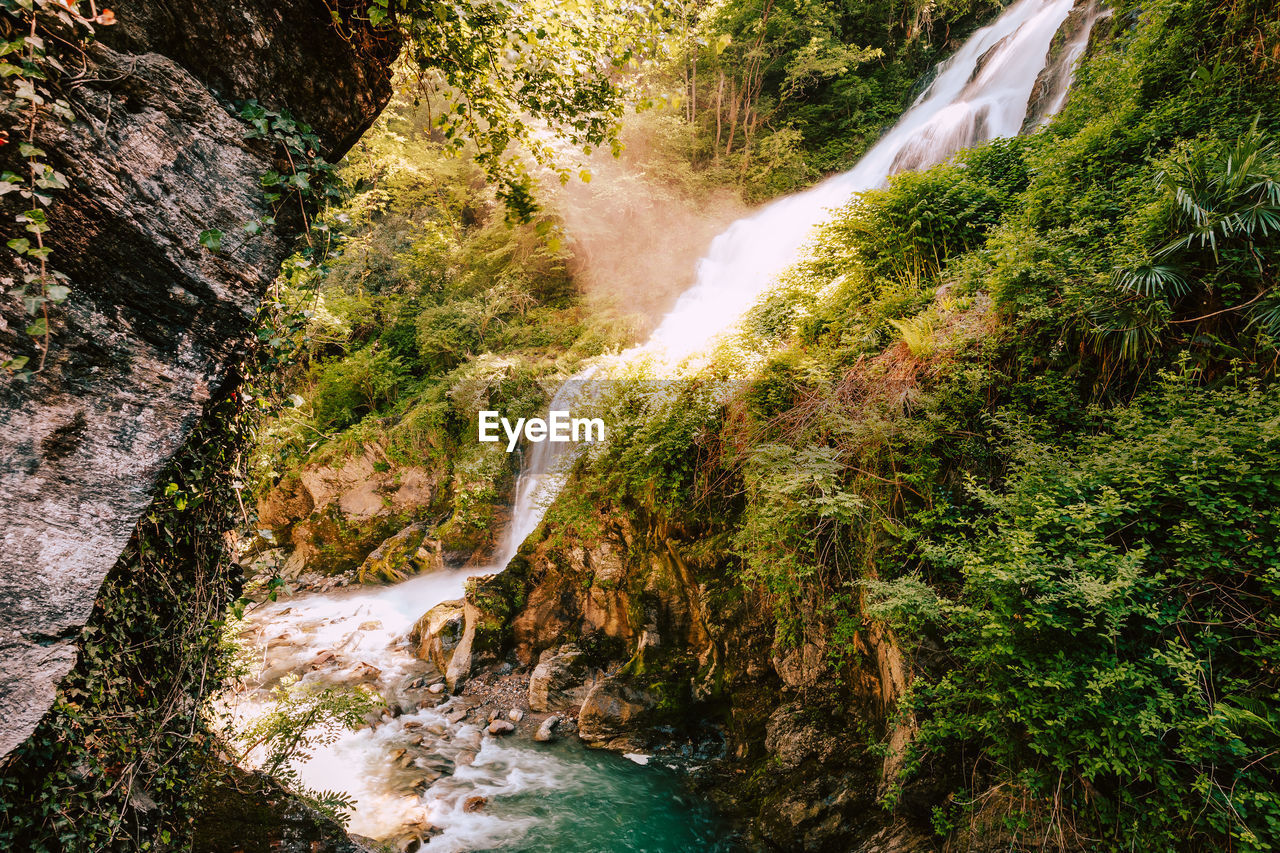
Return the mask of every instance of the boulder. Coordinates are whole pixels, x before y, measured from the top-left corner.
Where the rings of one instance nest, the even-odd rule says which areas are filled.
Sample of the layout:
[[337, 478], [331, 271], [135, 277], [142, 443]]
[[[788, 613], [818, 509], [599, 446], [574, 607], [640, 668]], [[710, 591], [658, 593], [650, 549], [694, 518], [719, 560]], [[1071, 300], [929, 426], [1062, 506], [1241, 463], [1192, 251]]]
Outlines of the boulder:
[[553, 715], [546, 718], [541, 724], [535, 733], [533, 739], [538, 742], [552, 742], [555, 738], [554, 730], [560, 719], [558, 715]]
[[[409, 635], [410, 642], [414, 644], [415, 655], [420, 659], [430, 662], [442, 673], [447, 673], [450, 665], [465, 634], [466, 620], [465, 603], [460, 599], [439, 603], [418, 620]], [[431, 691], [439, 694], [443, 689]]]
[[608, 678], [595, 683], [580, 708], [578, 724], [580, 738], [591, 744], [607, 744], [636, 733], [643, 725], [649, 711], [656, 707], [657, 701], [649, 692], [626, 683], [616, 678]]
[[426, 571], [436, 571], [444, 568], [439, 542], [429, 539], [427, 526], [422, 523], [413, 523], [387, 539], [368, 555], [357, 571], [357, 576], [362, 583], [377, 582], [399, 582], [416, 573]]
[[[133, 0], [116, 7], [118, 25], [98, 28], [96, 40], [74, 49], [76, 85], [61, 86], [79, 121], [38, 120], [34, 141], [70, 183], [47, 208], [56, 270], [68, 276], [72, 296], [49, 316], [52, 333], [44, 369], [26, 381], [0, 380], [0, 531], [0, 600], [8, 603], [0, 629], [0, 756], [27, 737], [54, 699], [56, 685], [74, 664], [79, 630], [92, 612], [99, 587], [120, 556], [157, 489], [157, 480], [210, 406], [229, 395], [263, 294], [294, 247], [300, 217], [282, 211], [279, 226], [211, 252], [200, 244], [201, 231], [218, 228], [229, 235], [274, 212], [263, 196], [261, 177], [279, 166], [273, 146], [248, 140], [235, 103], [254, 98], [272, 110], [286, 108], [321, 136], [324, 157], [335, 163], [372, 122], [392, 93], [389, 67], [400, 47], [395, 39], [376, 41], [341, 31], [324, 5], [313, 0], [227, 0], [217, 3]], [[31, 321], [10, 280], [23, 272], [8, 257], [0, 306], [0, 360], [26, 356], [33, 368], [42, 358], [37, 342], [23, 332]], [[16, 145], [0, 146], [0, 171], [24, 171]]]
[[497, 719], [490, 723], [487, 730], [490, 735], [501, 736], [512, 734], [516, 729], [515, 724], [507, 720]]
[[565, 709], [574, 703], [568, 691], [581, 683], [585, 673], [582, 650], [575, 644], [569, 643], [556, 648], [543, 651], [529, 681], [528, 694], [529, 707], [533, 710], [542, 712]]

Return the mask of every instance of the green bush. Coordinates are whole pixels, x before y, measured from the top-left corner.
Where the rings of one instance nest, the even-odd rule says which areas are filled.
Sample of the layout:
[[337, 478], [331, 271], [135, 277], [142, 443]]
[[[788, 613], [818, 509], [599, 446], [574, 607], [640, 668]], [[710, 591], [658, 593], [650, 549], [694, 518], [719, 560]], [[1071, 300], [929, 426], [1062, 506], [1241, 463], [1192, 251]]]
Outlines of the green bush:
[[1280, 708], [1280, 681], [1274, 665], [1280, 650], [1280, 481], [1280, 390], [1247, 382], [1214, 391], [1200, 390], [1187, 378], [1167, 378], [1158, 390], [1108, 415], [1101, 431], [1047, 442], [1025, 438], [1016, 448], [1014, 467], [1002, 490], [977, 492], [984, 512], [973, 519], [971, 539], [939, 543], [929, 551], [933, 561], [964, 579], [959, 595], [942, 606], [950, 664], [945, 673], [916, 687], [921, 749], [939, 749], [954, 738], [975, 744], [989, 767], [1016, 770], [1022, 783], [1041, 795], [1058, 796], [1105, 832], [1107, 849], [1170, 848], [1228, 838], [1242, 850], [1274, 850], [1280, 836], [1280, 762], [1275, 731], [1263, 716], [1247, 717], [1250, 708]]

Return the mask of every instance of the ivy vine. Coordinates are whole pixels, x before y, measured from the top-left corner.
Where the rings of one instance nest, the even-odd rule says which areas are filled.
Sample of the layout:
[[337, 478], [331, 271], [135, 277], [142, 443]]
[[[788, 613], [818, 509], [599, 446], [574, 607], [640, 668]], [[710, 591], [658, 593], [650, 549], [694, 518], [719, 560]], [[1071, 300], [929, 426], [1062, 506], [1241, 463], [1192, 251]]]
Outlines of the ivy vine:
[[0, 0], [0, 100], [0, 111], [10, 126], [0, 130], [0, 145], [17, 144], [24, 174], [8, 171], [0, 172], [0, 198], [15, 194], [21, 202], [12, 217], [20, 235], [7, 240], [6, 246], [20, 261], [21, 282], [7, 281], [21, 298], [30, 319], [24, 333], [38, 341], [39, 359], [33, 370], [29, 366], [30, 356], [19, 355], [0, 359], [0, 368], [25, 378], [43, 371], [49, 351], [51, 330], [50, 306], [63, 304], [71, 294], [68, 277], [50, 266], [52, 251], [45, 238], [50, 228], [47, 211], [56, 191], [68, 188], [67, 177], [50, 165], [47, 152], [36, 144], [36, 131], [42, 121], [50, 117], [57, 121], [72, 122], [76, 119], [67, 101], [58, 95], [57, 81], [69, 74], [50, 44], [74, 45], [81, 39], [92, 37], [95, 25], [112, 25], [116, 19], [110, 9], [99, 9], [95, 0]]

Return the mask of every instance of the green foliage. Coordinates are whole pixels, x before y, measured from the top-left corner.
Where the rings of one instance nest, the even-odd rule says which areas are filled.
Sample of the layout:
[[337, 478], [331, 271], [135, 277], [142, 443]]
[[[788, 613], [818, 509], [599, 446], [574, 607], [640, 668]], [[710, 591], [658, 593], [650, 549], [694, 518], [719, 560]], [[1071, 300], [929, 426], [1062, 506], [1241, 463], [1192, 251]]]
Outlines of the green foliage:
[[588, 322], [586, 306], [569, 273], [570, 252], [553, 244], [555, 221], [545, 218], [525, 226], [505, 222], [483, 173], [472, 159], [452, 157], [434, 132], [424, 129], [430, 109], [397, 99], [340, 172], [354, 191], [317, 217], [311, 233], [324, 235], [326, 253], [301, 254], [287, 265], [270, 304], [273, 317], [259, 337], [279, 350], [263, 396], [273, 408], [254, 455], [255, 490], [261, 495], [308, 464], [339, 464], [348, 456], [378, 447], [389, 471], [418, 466], [447, 487], [430, 506], [418, 509], [446, 522], [440, 533], [452, 547], [478, 549], [493, 535], [496, 504], [502, 503], [516, 457], [475, 442], [477, 411], [498, 408], [511, 418], [539, 415], [551, 390], [586, 356], [624, 343], [607, 315]]
[[380, 708], [383, 699], [364, 685], [354, 689], [322, 688], [302, 683], [295, 676], [288, 676], [272, 690], [274, 705], [270, 711], [257, 718], [242, 731], [236, 733], [242, 750], [240, 760], [244, 762], [261, 750], [260, 764], [262, 771], [289, 788], [291, 792], [345, 825], [356, 802], [344, 793], [332, 791], [315, 791], [302, 784], [292, 764], [310, 759], [316, 749], [333, 743], [345, 732], [363, 725], [367, 716]]
[[391, 355], [374, 344], [345, 357], [314, 367], [315, 383], [311, 399], [316, 424], [323, 430], [346, 427], [359, 420], [359, 415], [374, 412], [397, 399], [397, 392], [405, 376], [405, 369], [401, 359]]
[[1230, 838], [1241, 850], [1274, 850], [1280, 819], [1272, 710], [1280, 704], [1280, 683], [1273, 673], [1280, 619], [1271, 604], [1279, 591], [1280, 490], [1280, 395], [1246, 381], [1214, 391], [1198, 390], [1188, 377], [1169, 378], [1153, 393], [1109, 414], [1101, 431], [1049, 443], [1027, 439], [1017, 445], [1014, 468], [1001, 492], [977, 491], [984, 512], [974, 518], [972, 538], [940, 542], [927, 553], [964, 579], [956, 600], [945, 603], [943, 622], [951, 659], [945, 674], [916, 688], [915, 705], [924, 715], [918, 744], [928, 750], [957, 737], [980, 745], [986, 763], [1019, 770], [1021, 783], [1048, 794], [1065, 773], [1071, 784], [1057, 795], [1080, 799], [1077, 808], [1105, 827], [1108, 848], [1182, 847], [1195, 839]]
[[[0, 131], [0, 146], [16, 142], [18, 159], [12, 166], [26, 171], [24, 176], [7, 169], [0, 170], [0, 200], [18, 234], [4, 241], [15, 257], [20, 284], [15, 290], [32, 320], [24, 332], [38, 341], [38, 362], [30, 369], [31, 356], [17, 353], [0, 355], [0, 370], [25, 380], [42, 371], [49, 352], [51, 329], [50, 307], [64, 304], [70, 292], [67, 276], [49, 266], [52, 249], [45, 240], [50, 228], [47, 213], [55, 192], [69, 188], [67, 177], [50, 165], [50, 154], [35, 144], [37, 127], [44, 121], [71, 122], [77, 118], [60, 90], [60, 80], [71, 75], [61, 61], [62, 46], [79, 49], [78, 41], [91, 39], [96, 25], [108, 26], [116, 22], [112, 12], [78, 0], [0, 0], [0, 113], [6, 120]], [[0, 235], [13, 234], [7, 223]], [[12, 287], [12, 277], [3, 280]]]
[[679, 78], [680, 96], [671, 99], [681, 108], [694, 136], [693, 155], [700, 166], [740, 185], [748, 199], [759, 200], [801, 188], [819, 174], [849, 167], [903, 111], [920, 79], [954, 40], [998, 11], [1002, 3], [991, 0], [956, 0], [952, 2], [910, 2], [902, 6], [823, 0], [732, 0], [700, 7], [682, 5], [672, 47], [673, 61], [669, 73]]
[[[408, 61], [418, 76], [419, 89], [430, 107], [430, 124], [453, 152], [460, 153], [469, 145], [515, 220], [528, 221], [536, 211], [533, 182], [516, 151], [528, 152], [542, 165], [553, 166], [557, 159], [551, 143], [536, 129], [545, 126], [556, 136], [578, 147], [617, 146], [617, 119], [622, 113], [623, 99], [617, 82], [619, 71], [642, 56], [654, 52], [666, 21], [663, 3], [618, 4], [599, 0], [572, 4], [516, 3], [485, 0], [454, 6], [417, 0], [372, 0], [366, 16], [377, 38], [403, 37]], [[556, 166], [562, 180], [569, 180], [569, 170]]]

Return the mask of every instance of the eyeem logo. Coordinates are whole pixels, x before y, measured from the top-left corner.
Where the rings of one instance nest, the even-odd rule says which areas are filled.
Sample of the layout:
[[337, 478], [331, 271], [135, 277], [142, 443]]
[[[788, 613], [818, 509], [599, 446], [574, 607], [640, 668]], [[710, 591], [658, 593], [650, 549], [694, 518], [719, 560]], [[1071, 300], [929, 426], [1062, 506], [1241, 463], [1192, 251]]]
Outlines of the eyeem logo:
[[498, 430], [500, 426], [507, 439], [507, 452], [513, 452], [518, 445], [521, 434], [530, 442], [550, 441], [555, 443], [589, 441], [603, 441], [605, 436], [605, 424], [601, 418], [571, 418], [568, 411], [552, 410], [548, 419], [536, 418], [519, 418], [513, 427], [510, 421], [494, 410], [481, 410], [479, 414], [478, 436], [480, 442], [497, 442], [501, 440]]

